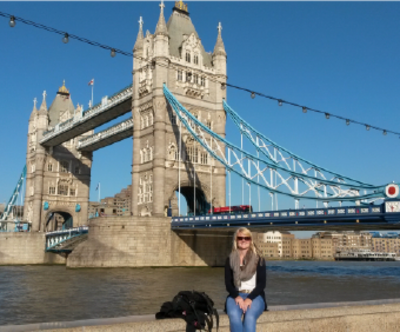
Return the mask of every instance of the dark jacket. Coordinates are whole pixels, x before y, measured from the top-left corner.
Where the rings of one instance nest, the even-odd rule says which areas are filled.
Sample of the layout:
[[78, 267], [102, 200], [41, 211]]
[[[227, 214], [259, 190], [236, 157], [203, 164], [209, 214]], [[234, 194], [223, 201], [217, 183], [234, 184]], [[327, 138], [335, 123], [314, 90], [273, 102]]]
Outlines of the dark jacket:
[[[264, 299], [265, 305], [265, 311], [267, 311], [267, 304], [264, 290], [266, 287], [266, 267], [265, 260], [261, 257], [257, 267], [256, 274], [257, 272], [256, 279], [256, 286], [253, 290], [248, 296], [247, 298], [254, 300], [259, 294]], [[225, 281], [226, 289], [231, 297], [235, 299], [239, 295], [239, 290], [235, 287], [234, 283], [233, 274], [233, 270], [231, 269], [229, 256], [226, 261], [225, 268]]]

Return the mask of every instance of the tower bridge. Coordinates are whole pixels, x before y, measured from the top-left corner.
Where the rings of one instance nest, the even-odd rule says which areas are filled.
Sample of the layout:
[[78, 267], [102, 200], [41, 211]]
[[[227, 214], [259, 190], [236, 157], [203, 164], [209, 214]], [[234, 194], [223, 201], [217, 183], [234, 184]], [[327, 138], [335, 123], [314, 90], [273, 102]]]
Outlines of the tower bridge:
[[[227, 55], [222, 38], [222, 28], [219, 23], [215, 46], [212, 52], [206, 52], [189, 16], [187, 5], [178, 0], [167, 23], [165, 19], [163, 1], [160, 6], [160, 14], [154, 34], [143, 32], [143, 19], [139, 20], [139, 31], [133, 48], [134, 58], [132, 84], [85, 111], [79, 106], [73, 106], [70, 93], [64, 83], [59, 89], [51, 106], [47, 107], [46, 92], [39, 110], [35, 104], [29, 120], [28, 134], [26, 186], [24, 216], [32, 225], [32, 232], [49, 232], [46, 242], [48, 251], [70, 251], [80, 234], [89, 238], [72, 251], [71, 266], [85, 266], [85, 255], [100, 257], [92, 266], [117, 266], [103, 263], [121, 254], [129, 265], [218, 265], [222, 256], [215, 261], [204, 248], [225, 251], [230, 249], [232, 228], [242, 225], [257, 229], [291, 229], [296, 230], [330, 228], [376, 229], [399, 228], [400, 208], [398, 184], [373, 185], [336, 173], [302, 158], [275, 143], [248, 123], [229, 105], [226, 97]], [[133, 137], [132, 190], [132, 215], [122, 218], [100, 218], [90, 221], [89, 230], [81, 227], [88, 224], [88, 204], [93, 152], [129, 137]], [[257, 186], [267, 191], [271, 198], [271, 211], [237, 215], [205, 216], [210, 207], [231, 206], [232, 174], [236, 174], [249, 186]], [[231, 143], [225, 132], [227, 115], [233, 119], [242, 141], [246, 138], [251, 144], [253, 151]], [[277, 210], [277, 195], [290, 196], [294, 202], [294, 210]], [[96, 134], [93, 129], [130, 112], [133, 116]], [[298, 207], [300, 199], [322, 201], [324, 208], [305, 210]], [[189, 217], [166, 218], [168, 214], [179, 217], [181, 204], [178, 193], [187, 198]], [[68, 221], [75, 228], [73, 232], [52, 233]], [[128, 237], [132, 234], [150, 238], [149, 243]], [[144, 247], [159, 256], [149, 261], [147, 251], [141, 251]], [[164, 246], [169, 254], [168, 263], [162, 263]], [[342, 206], [343, 202], [355, 206]], [[97, 253], [108, 252], [103, 256]]]

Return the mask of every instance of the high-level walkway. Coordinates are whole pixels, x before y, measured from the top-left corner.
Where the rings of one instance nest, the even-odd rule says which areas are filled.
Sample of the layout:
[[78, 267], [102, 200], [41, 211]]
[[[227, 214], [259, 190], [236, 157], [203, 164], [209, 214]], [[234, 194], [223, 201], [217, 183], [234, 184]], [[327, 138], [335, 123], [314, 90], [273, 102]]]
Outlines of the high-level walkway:
[[131, 111], [132, 97], [132, 85], [116, 93], [108, 98], [103, 98], [102, 102], [94, 106], [81, 114], [77, 114], [72, 118], [62, 123], [58, 124], [52, 129], [44, 133], [43, 137], [40, 141], [40, 144], [44, 146], [56, 146], [75, 137], [85, 133], [97, 127]]
[[133, 136], [133, 128], [134, 124], [132, 118], [131, 118], [118, 123], [106, 129], [105, 130], [79, 140], [78, 144], [77, 149], [81, 151], [94, 151], [99, 149], [113, 144], [117, 142]]

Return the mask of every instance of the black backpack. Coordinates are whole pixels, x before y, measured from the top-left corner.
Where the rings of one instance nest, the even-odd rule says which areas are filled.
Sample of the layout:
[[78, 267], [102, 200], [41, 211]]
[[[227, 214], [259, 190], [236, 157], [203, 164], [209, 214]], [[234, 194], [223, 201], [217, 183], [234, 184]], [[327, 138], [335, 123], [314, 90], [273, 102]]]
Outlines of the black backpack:
[[172, 302], [165, 302], [161, 307], [160, 312], [156, 313], [156, 319], [175, 318], [182, 318], [187, 322], [186, 332], [195, 332], [195, 330], [205, 330], [209, 332], [212, 332], [213, 324], [213, 315], [215, 315], [217, 332], [219, 328], [219, 316], [217, 311], [214, 307], [214, 303], [207, 294], [203, 292], [191, 291], [181, 291], [173, 298]]

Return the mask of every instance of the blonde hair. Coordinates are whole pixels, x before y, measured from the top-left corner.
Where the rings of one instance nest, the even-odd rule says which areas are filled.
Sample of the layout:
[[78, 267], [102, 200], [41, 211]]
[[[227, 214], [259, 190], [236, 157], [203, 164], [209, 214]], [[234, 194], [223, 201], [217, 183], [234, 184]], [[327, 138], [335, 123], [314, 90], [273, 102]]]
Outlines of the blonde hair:
[[233, 238], [233, 242], [232, 251], [236, 251], [237, 249], [237, 237], [239, 233], [241, 233], [245, 236], [247, 237], [251, 237], [250, 248], [253, 252], [254, 253], [260, 256], [260, 252], [256, 246], [254, 242], [253, 236], [251, 232], [248, 228], [244, 227], [239, 227], [234, 234]]

